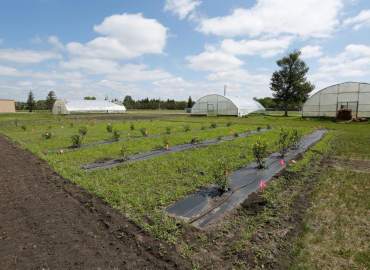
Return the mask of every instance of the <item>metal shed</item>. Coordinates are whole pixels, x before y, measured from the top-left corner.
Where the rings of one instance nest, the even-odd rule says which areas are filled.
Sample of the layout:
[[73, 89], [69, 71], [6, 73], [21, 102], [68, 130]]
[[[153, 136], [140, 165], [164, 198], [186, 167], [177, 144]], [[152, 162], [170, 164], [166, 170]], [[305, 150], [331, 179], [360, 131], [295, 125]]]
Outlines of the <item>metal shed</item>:
[[0, 99], [0, 113], [15, 113], [15, 102], [14, 100], [4, 99]]
[[252, 99], [247, 99], [238, 97], [224, 96], [215, 94], [211, 94], [203, 97], [198, 100], [192, 108], [191, 113], [193, 115], [202, 115], [215, 116], [219, 115], [232, 116], [242, 116], [247, 115], [251, 113], [265, 113], [265, 108], [258, 102]]
[[52, 112], [55, 114], [92, 114], [96, 113], [103, 114], [101, 113], [112, 114], [123, 114], [127, 112], [125, 106], [116, 104], [108, 101], [89, 100], [77, 101], [59, 100], [61, 99], [55, 101]]
[[330, 86], [319, 91], [310, 97], [303, 105], [302, 114], [303, 117], [335, 117], [341, 108], [348, 108], [352, 109], [352, 115], [358, 117], [370, 118], [370, 84], [366, 83], [352, 82], [346, 82], [339, 84]]

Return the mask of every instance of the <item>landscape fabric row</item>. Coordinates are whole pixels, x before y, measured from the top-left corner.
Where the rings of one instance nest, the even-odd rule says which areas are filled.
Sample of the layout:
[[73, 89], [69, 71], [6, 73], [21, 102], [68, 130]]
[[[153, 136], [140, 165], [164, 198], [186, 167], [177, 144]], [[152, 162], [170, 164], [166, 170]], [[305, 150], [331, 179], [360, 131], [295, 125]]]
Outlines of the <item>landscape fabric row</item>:
[[229, 190], [221, 195], [217, 186], [211, 185], [188, 197], [166, 208], [165, 211], [169, 214], [178, 218], [186, 220], [193, 224], [203, 228], [222, 214], [230, 211], [245, 200], [249, 195], [257, 190], [260, 186], [261, 181], [267, 182], [271, 179], [278, 173], [285, 168], [286, 164], [290, 162], [297, 155], [306, 151], [313, 144], [319, 141], [328, 132], [324, 130], [316, 130], [315, 132], [300, 140], [298, 149], [290, 150], [283, 159], [284, 164], [280, 164], [282, 159], [280, 153], [276, 152], [267, 157], [266, 168], [261, 170], [257, 168], [257, 163], [254, 162], [230, 174], [228, 178], [232, 181], [229, 186]]
[[250, 135], [267, 131], [270, 130], [266, 128], [259, 131], [256, 131], [241, 133], [238, 137], [234, 136], [229, 136], [218, 139], [213, 139], [207, 140], [192, 144], [184, 144], [171, 147], [167, 150], [163, 149], [164, 150], [157, 150], [149, 152], [134, 155], [130, 156], [126, 159], [121, 158], [109, 160], [105, 162], [99, 163], [94, 163], [81, 166], [80, 168], [89, 171], [106, 169], [118, 166], [124, 163], [130, 163], [149, 159], [163, 155], [177, 152], [190, 149], [197, 147], [204, 147], [213, 144], [225, 141], [230, 141], [239, 138], [250, 136]]

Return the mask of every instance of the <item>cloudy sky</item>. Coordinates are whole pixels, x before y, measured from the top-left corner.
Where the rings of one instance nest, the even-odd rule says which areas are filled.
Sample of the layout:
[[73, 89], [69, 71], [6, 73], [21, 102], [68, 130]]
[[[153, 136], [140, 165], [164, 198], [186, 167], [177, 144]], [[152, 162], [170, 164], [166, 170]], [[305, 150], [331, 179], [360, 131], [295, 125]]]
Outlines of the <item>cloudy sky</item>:
[[28, 91], [32, 90], [37, 99], [44, 99], [48, 91], [54, 90], [59, 98], [80, 99], [86, 96], [96, 96], [99, 100], [105, 97], [123, 99], [127, 94], [136, 99], [144, 97], [183, 100], [190, 95], [195, 99], [209, 93], [223, 93], [223, 85], [228, 85], [228, 95], [251, 97], [272, 96], [268, 86], [272, 73], [277, 67], [275, 61], [291, 50], [298, 49], [302, 50], [302, 57], [310, 67], [308, 79], [316, 85], [316, 91], [333, 84], [348, 81], [370, 82], [370, 0], [134, 0], [0, 0], [0, 98], [20, 100], [26, 100]]

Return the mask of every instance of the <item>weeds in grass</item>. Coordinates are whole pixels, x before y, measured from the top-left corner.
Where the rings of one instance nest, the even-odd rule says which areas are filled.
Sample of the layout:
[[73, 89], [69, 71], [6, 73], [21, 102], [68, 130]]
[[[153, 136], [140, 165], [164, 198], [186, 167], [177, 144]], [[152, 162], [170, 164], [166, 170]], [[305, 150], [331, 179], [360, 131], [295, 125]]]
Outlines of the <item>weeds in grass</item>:
[[70, 123], [70, 127], [73, 128], [74, 127], [74, 123]]

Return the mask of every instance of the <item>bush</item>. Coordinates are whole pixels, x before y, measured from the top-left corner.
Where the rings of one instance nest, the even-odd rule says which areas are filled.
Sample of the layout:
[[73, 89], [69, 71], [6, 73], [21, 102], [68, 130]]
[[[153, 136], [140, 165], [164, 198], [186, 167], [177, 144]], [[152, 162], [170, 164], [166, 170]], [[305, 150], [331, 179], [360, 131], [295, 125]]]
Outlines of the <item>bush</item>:
[[83, 136], [87, 135], [88, 131], [87, 127], [82, 127], [78, 130], [79, 134], [81, 134]]
[[231, 126], [235, 123], [233, 121], [229, 121], [226, 125], [227, 126]]
[[234, 135], [235, 137], [239, 137], [239, 133], [237, 132], [235, 132]]
[[213, 122], [212, 124], [211, 122], [211, 128], [216, 128], [217, 127], [217, 123]]
[[257, 163], [257, 167], [258, 169], [262, 169], [266, 166], [265, 165], [267, 159], [265, 157], [267, 154], [267, 147], [268, 145], [266, 140], [259, 138], [255, 143], [253, 146], [253, 153], [255, 160]]
[[42, 137], [44, 137], [46, 139], [51, 139], [52, 138], [54, 134], [52, 133], [45, 133], [47, 134], [43, 134]]
[[298, 149], [299, 145], [299, 142], [302, 136], [301, 133], [299, 133], [297, 129], [293, 129], [291, 132], [290, 139], [290, 147], [294, 149]]
[[107, 130], [110, 134], [113, 130], [113, 127], [110, 122], [106, 127]]
[[49, 131], [52, 127], [51, 125], [48, 125], [48, 126]]
[[257, 128], [258, 133], [261, 129], [261, 127], [259, 125]]
[[203, 124], [201, 127], [201, 130], [205, 130], [206, 128], [205, 124], [204, 126]]
[[228, 186], [230, 183], [231, 182], [229, 178], [228, 177], [228, 171], [226, 170], [226, 166], [224, 161], [223, 160], [219, 160], [214, 164], [216, 164], [212, 171], [212, 174], [214, 178], [215, 184], [218, 185], [219, 189], [220, 192], [223, 193], [227, 191], [228, 190]]
[[190, 143], [193, 144], [198, 143], [200, 140], [198, 136], [196, 135], [191, 139]]
[[185, 132], [189, 132], [190, 131], [190, 127], [187, 123], [185, 126], [184, 124], [184, 128]]
[[75, 135], [73, 135], [71, 136], [72, 144], [73, 147], [80, 147], [82, 143], [83, 138], [84, 137], [78, 134]]
[[122, 145], [120, 148], [120, 154], [123, 158], [125, 161], [127, 157], [127, 149], [125, 145]]
[[272, 127], [271, 123], [270, 125], [269, 123], [267, 126], [267, 129], [271, 129]]
[[147, 128], [141, 128], [140, 131], [143, 136], [147, 137], [149, 134], [146, 129]]
[[171, 131], [172, 127], [171, 126], [167, 126], [166, 129], [166, 134], [171, 134]]
[[120, 139], [121, 134], [116, 128], [113, 133], [113, 138], [116, 142], [117, 141]]
[[278, 143], [279, 153], [280, 153], [282, 158], [284, 158], [286, 154], [289, 150], [290, 144], [290, 131], [287, 129], [283, 127], [280, 130], [279, 139]]
[[24, 123], [21, 127], [21, 128], [24, 132], [27, 128], [25, 124]]
[[70, 123], [70, 127], [73, 128], [74, 127], [74, 123]]
[[19, 120], [17, 119], [15, 119], [14, 122], [15, 127], [18, 127], [19, 123]]
[[131, 122], [130, 125], [130, 129], [131, 131], [135, 130], [135, 126], [134, 123]]

